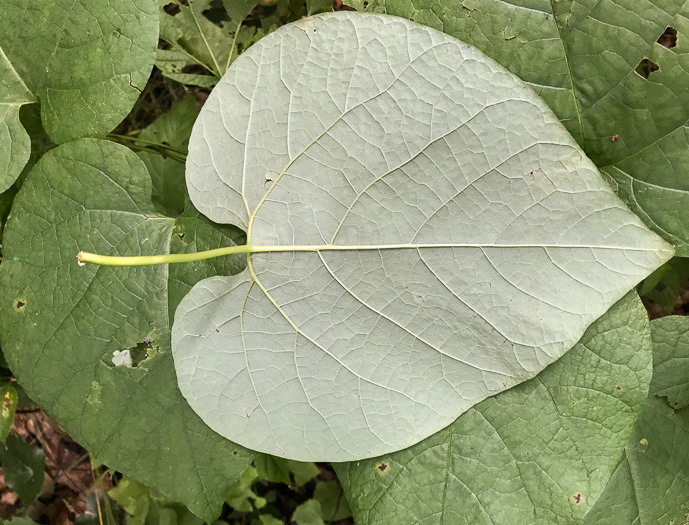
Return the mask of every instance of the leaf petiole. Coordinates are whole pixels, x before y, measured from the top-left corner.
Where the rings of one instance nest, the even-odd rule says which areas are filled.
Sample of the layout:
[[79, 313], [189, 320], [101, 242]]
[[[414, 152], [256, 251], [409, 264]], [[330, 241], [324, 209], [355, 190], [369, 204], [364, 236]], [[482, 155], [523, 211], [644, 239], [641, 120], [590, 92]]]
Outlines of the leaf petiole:
[[76, 256], [80, 265], [84, 265], [88, 263], [96, 264], [106, 266], [143, 266], [176, 263], [193, 262], [226, 255], [243, 254], [252, 253], [253, 247], [249, 245], [239, 245], [192, 253], [182, 254], [169, 254], [146, 256], [106, 256], [82, 251]]

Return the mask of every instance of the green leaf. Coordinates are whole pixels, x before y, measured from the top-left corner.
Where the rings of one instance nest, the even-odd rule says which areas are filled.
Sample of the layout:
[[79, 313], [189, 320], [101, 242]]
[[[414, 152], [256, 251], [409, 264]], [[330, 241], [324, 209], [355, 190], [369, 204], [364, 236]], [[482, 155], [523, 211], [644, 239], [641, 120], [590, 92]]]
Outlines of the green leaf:
[[654, 374], [650, 389], [650, 394], [662, 397], [666, 397], [670, 405], [677, 410], [689, 406], [689, 317], [671, 316], [655, 320], [651, 323], [653, 340], [654, 360]]
[[[32, 398], [48, 411], [73, 437], [108, 466], [134, 478], [187, 505], [194, 512], [209, 521], [217, 516], [227, 491], [253, 457], [250, 453], [210, 431], [188, 406], [177, 389], [170, 347], [171, 316], [180, 300], [197, 280], [216, 274], [232, 274], [242, 270], [244, 259], [227, 257], [190, 265], [120, 268], [78, 267], [75, 254], [82, 249], [114, 254], [189, 252], [230, 245], [242, 235], [236, 228], [214, 225], [190, 208], [177, 220], [158, 214], [151, 201], [151, 180], [142, 161], [128, 148], [106, 141], [83, 139], [55, 148], [44, 156], [29, 175], [16, 199], [3, 241], [4, 259], [0, 269], [0, 338], [4, 353], [18, 380]], [[132, 368], [112, 365], [113, 353], [138, 346], [146, 338], [153, 340], [140, 363]]]
[[311, 499], [299, 505], [295, 510], [290, 520], [298, 525], [324, 525], [322, 513], [320, 505], [318, 501]]
[[336, 481], [324, 481], [318, 483], [315, 488], [313, 499], [319, 502], [322, 512], [324, 521], [337, 521], [345, 519], [352, 515], [342, 488]]
[[4, 522], [5, 525], [38, 525], [36, 522], [29, 518], [25, 517], [18, 516], [14, 516], [9, 520]]
[[0, 241], [1, 241], [6, 221], [11, 209], [14, 198], [17, 192], [16, 188], [11, 188], [0, 195]]
[[303, 485], [319, 474], [320, 470], [313, 462], [301, 462], [292, 460], [288, 460], [289, 470], [293, 473], [296, 487]]
[[152, 201], [158, 211], [163, 214], [170, 217], [177, 217], [184, 211], [186, 194], [185, 175], [184, 164], [170, 158], [165, 158], [158, 154], [144, 151], [136, 153], [142, 161], [151, 177], [152, 185]]
[[664, 400], [652, 397], [636, 423], [624, 458], [613, 474], [603, 494], [585, 521], [585, 525], [615, 525], [623, 523], [646, 525], [661, 523], [686, 523], [689, 515], [689, 504], [687, 498], [689, 491], [689, 454], [687, 444], [689, 440], [689, 409], [674, 411]]
[[18, 177], [29, 158], [31, 149], [31, 143], [29, 135], [21, 124], [19, 116], [20, 104], [0, 104], [0, 160], [0, 194], [10, 188]]
[[259, 515], [259, 520], [261, 525], [283, 525], [284, 523], [283, 521], [278, 519], [271, 515], [267, 514], [263, 514]]
[[27, 444], [16, 436], [9, 435], [4, 446], [0, 445], [0, 462], [6, 485], [11, 490], [17, 492], [23, 504], [27, 506], [31, 504], [42, 488], [44, 480], [45, 460], [45, 454], [41, 448]]
[[499, 524], [578, 524], [597, 499], [618, 462], [638, 413], [644, 405], [651, 374], [651, 341], [646, 313], [635, 294], [630, 293], [590, 327], [577, 345], [533, 379], [476, 405], [447, 428], [409, 449], [374, 459], [335, 465], [357, 524], [385, 525], [402, 523]]
[[[615, 185], [617, 193], [651, 228], [677, 247], [678, 256], [689, 256], [689, 180], [686, 170], [689, 162], [689, 93], [683, 88], [689, 81], [689, 73], [683, 65], [689, 51], [681, 42], [689, 33], [689, 3], [679, 0], [567, 0], [561, 1], [535, 0], [526, 4], [494, 0], [484, 2], [465, 0], [461, 2], [426, 0], [354, 0], [354, 7], [410, 18], [439, 29], [477, 47], [528, 83], [551, 107], [593, 160]], [[676, 47], [668, 48], [657, 42], [669, 26], [676, 31]], [[638, 70], [649, 69], [648, 59], [660, 68], [645, 78]]]
[[258, 4], [260, 0], [222, 0], [222, 3], [229, 17], [236, 26], [240, 25], [243, 21]]
[[[210, 6], [210, 0], [189, 0], [188, 5], [177, 0], [161, 0], [159, 4], [161, 9], [160, 38], [170, 46], [170, 50], [158, 50], [156, 64], [165, 76], [178, 81], [207, 87], [215, 84], [228, 68], [234, 48], [234, 39], [231, 33], [208, 19], [203, 13]], [[175, 14], [170, 14], [165, 8], [171, 4], [175, 7]], [[189, 67], [194, 69], [194, 76], [190, 75]]]
[[254, 510], [254, 507], [258, 509], [263, 508], [266, 504], [266, 500], [254, 493], [251, 489], [253, 485], [259, 478], [257, 471], [253, 466], [248, 466], [242, 474], [239, 480], [229, 491], [226, 501], [235, 510], [241, 512], [250, 512]]
[[320, 13], [332, 11], [333, 4], [332, 0], [306, 0], [307, 10], [308, 15], [312, 15]]
[[0, 20], [0, 156], [3, 160], [0, 169], [0, 193], [8, 188], [19, 175], [30, 154], [30, 139], [19, 120], [19, 109], [22, 105], [41, 101], [43, 126], [52, 140], [59, 143], [82, 137], [103, 135], [116, 126], [128, 113], [145, 85], [153, 64], [158, 37], [158, 19], [155, 0], [143, 0], [133, 3], [128, 0], [7, 0], [3, 4]]
[[190, 85], [208, 88], [214, 86], [220, 78], [213, 75], [209, 75], [206, 67], [206, 73], [187, 73], [182, 70], [190, 68], [194, 70], [199, 69], [195, 66], [204, 67], [198, 61], [186, 51], [158, 49], [155, 64], [165, 76], [180, 83]]
[[2, 408], [0, 414], [0, 442], [5, 443], [14, 422], [14, 417], [18, 401], [18, 395], [16, 389], [9, 383], [0, 387], [0, 398], [2, 401]]
[[685, 258], [674, 257], [645, 280], [639, 290], [639, 294], [647, 297], [655, 303], [662, 307], [667, 313], [672, 313], [679, 295], [689, 281], [689, 259]]
[[144, 525], [148, 514], [150, 503], [150, 491], [146, 486], [130, 478], [124, 478], [119, 481], [115, 487], [108, 492], [109, 496], [122, 506], [128, 515], [128, 525]]
[[[154, 153], [143, 151], [137, 154], [144, 162], [152, 180], [152, 200], [159, 212], [172, 217], [178, 217], [183, 211], [185, 206], [186, 188], [184, 177], [184, 165], [177, 160]], [[148, 127], [137, 137], [144, 145], [148, 142], [167, 145], [181, 152], [186, 153], [191, 130], [198, 114], [194, 96], [188, 96]]]
[[203, 280], [184, 298], [176, 313], [171, 338], [180, 391], [204, 421], [221, 435], [255, 450], [302, 461], [341, 461], [370, 457], [405, 448], [441, 430], [479, 401], [531, 378], [570, 349], [593, 321], [674, 252], [624, 206], [545, 104], [524, 84], [477, 50], [439, 32], [404, 20], [349, 12], [307, 18], [268, 35], [244, 53], [210, 95], [193, 129], [187, 162], [187, 185], [195, 207], [214, 221], [246, 227], [249, 268], [240, 275]]
[[[653, 341], [653, 379], [651, 385], [651, 395], [634, 428], [625, 450], [625, 455], [611, 478], [604, 492], [585, 521], [585, 525], [616, 525], [622, 523], [632, 523], [636, 525], [648, 525], [660, 523], [684, 524], [689, 520], [689, 452], [689, 409], [687, 405], [687, 362], [689, 358], [689, 347], [687, 335], [689, 325], [687, 317], [668, 317], [651, 322]], [[668, 400], [675, 408], [668, 406]]]
[[293, 485], [290, 473], [294, 473], [294, 484], [299, 487], [320, 473], [318, 467], [313, 463], [303, 462], [288, 460], [265, 454], [257, 454], [254, 460], [254, 462], [259, 478], [278, 483], [283, 483], [289, 485]]
[[258, 477], [267, 481], [278, 483], [291, 484], [289, 467], [286, 460], [265, 454], [257, 454], [254, 460], [254, 463]]
[[185, 153], [187, 152], [188, 144], [192, 128], [198, 115], [198, 110], [196, 106], [196, 99], [192, 96], [187, 96], [140, 133], [138, 137], [143, 140], [166, 144]]

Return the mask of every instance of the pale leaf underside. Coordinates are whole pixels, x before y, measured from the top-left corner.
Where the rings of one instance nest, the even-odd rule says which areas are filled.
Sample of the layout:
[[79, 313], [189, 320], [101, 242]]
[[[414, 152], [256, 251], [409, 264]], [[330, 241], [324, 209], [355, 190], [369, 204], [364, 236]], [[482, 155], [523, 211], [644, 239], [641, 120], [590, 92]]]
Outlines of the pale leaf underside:
[[247, 271], [234, 277], [214, 277], [198, 283], [178, 307], [173, 328], [173, 350], [180, 389], [196, 412], [217, 432], [252, 449], [301, 460], [343, 461], [375, 456], [412, 445], [444, 427], [477, 402], [532, 377], [574, 345], [588, 325], [674, 252], [672, 248], [650, 231], [619, 200], [549, 109], [519, 80], [473, 48], [435, 30], [392, 17], [342, 13], [306, 19], [270, 34], [238, 59], [212, 93], [195, 126], [189, 148], [187, 183], [194, 205], [213, 220], [245, 226], [249, 243], [262, 253], [249, 254]]

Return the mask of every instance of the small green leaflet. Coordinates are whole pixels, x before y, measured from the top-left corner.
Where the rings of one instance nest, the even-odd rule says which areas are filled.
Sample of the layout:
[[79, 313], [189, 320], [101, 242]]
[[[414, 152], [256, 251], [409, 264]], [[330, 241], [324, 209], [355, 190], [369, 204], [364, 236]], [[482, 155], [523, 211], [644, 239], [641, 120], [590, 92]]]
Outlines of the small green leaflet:
[[526, 85], [476, 49], [439, 32], [402, 19], [356, 13], [336, 13], [303, 19], [262, 39], [237, 60], [211, 94], [192, 131], [186, 175], [190, 197], [200, 211], [216, 222], [234, 224], [247, 229], [248, 269], [233, 277], [218, 276], [199, 282], [178, 307], [172, 332], [172, 346], [180, 391], [203, 420], [219, 434], [255, 450], [302, 461], [345, 461], [375, 456], [408, 447], [444, 428], [476, 403], [531, 378], [570, 349], [593, 321], [674, 252], [621, 203], [552, 112]]

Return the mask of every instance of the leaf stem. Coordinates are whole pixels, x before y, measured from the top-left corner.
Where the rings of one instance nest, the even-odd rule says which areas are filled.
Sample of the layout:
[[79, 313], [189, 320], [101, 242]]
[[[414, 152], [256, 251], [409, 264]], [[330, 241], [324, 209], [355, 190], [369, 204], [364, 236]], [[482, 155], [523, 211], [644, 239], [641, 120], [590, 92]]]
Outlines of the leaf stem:
[[620, 250], [635, 251], [674, 252], [674, 249], [641, 248], [609, 245], [592, 246], [588, 245], [526, 244], [449, 243], [400, 243], [402, 244], [340, 245], [332, 244], [310, 245], [254, 245], [250, 244], [230, 246], [206, 251], [183, 254], [170, 254], [147, 256], [105, 256], [82, 251], [76, 256], [80, 265], [88, 263], [110, 266], [138, 266], [192, 262], [222, 256], [241, 254], [295, 252], [354, 251], [411, 250], [449, 248], [510, 249], [531, 248]]
[[173, 263], [181, 263], [198, 261], [221, 256], [252, 253], [253, 247], [249, 245], [239, 245], [193, 253], [181, 254], [170, 254], [147, 256], [106, 256], [82, 251], [76, 256], [80, 265], [88, 263], [96, 264], [106, 266], [140, 266], [155, 265]]

